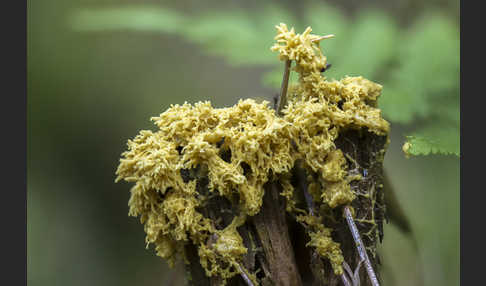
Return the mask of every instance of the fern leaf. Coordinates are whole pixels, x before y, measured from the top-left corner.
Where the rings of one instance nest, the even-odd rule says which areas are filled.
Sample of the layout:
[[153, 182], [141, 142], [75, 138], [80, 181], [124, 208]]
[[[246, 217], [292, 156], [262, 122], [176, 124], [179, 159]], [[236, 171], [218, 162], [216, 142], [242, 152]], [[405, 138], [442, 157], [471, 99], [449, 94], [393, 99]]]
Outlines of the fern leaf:
[[[392, 121], [407, 124], [418, 118], [425, 118], [434, 114], [435, 105], [445, 97], [452, 97], [459, 98], [459, 72], [460, 68], [459, 35], [456, 25], [444, 16], [436, 15], [426, 15], [418, 21], [402, 42], [398, 68], [393, 71], [390, 79], [384, 83], [383, 95], [380, 99], [380, 106], [383, 110], [385, 117]], [[459, 109], [458, 103], [454, 108]]]
[[403, 147], [403, 150], [407, 156], [414, 155], [420, 155], [439, 154], [460, 156], [460, 132], [458, 127], [453, 125], [431, 125], [417, 131], [412, 135], [406, 137], [407, 140]]

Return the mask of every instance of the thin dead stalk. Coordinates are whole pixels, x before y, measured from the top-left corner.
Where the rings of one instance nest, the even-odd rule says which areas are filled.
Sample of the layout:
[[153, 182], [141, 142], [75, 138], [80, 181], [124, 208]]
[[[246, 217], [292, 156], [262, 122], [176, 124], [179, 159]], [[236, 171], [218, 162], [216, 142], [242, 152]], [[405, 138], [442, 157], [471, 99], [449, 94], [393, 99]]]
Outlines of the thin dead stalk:
[[277, 105], [277, 115], [282, 115], [282, 110], [286, 103], [287, 99], [287, 93], [289, 78], [290, 74], [291, 60], [286, 60], [285, 62], [283, 78], [281, 86], [281, 90]]
[[351, 210], [350, 210], [349, 206], [345, 206], [344, 211], [345, 217], [356, 245], [360, 258], [364, 261], [366, 270], [370, 279], [372, 286], [379, 286], [379, 283], [372, 266], [363, 243], [356, 225], [352, 216]]

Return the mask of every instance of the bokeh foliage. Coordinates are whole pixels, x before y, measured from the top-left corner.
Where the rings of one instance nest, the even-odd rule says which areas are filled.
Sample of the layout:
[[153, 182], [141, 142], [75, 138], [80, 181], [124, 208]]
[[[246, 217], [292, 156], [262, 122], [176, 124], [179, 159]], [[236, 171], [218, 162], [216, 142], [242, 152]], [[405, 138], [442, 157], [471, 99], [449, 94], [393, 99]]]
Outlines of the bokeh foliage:
[[342, 10], [324, 3], [313, 3], [304, 10], [301, 17], [297, 18], [289, 11], [274, 4], [268, 4], [251, 14], [236, 10], [230, 12], [214, 10], [190, 15], [158, 6], [129, 6], [75, 11], [71, 19], [71, 25], [75, 30], [89, 32], [115, 30], [146, 31], [175, 34], [198, 46], [209, 54], [223, 57], [233, 66], [263, 66], [269, 68], [262, 78], [263, 84], [278, 90], [282, 76], [282, 65], [269, 50], [275, 34], [275, 25], [284, 22], [300, 31], [309, 26], [313, 27], [313, 32], [320, 35], [335, 34], [336, 38], [322, 43], [322, 49], [332, 66], [326, 73], [328, 77], [338, 79], [346, 75], [353, 76], [361, 75], [383, 85], [383, 94], [379, 102], [385, 117], [393, 123], [411, 125], [419, 121], [421, 127], [410, 131], [406, 138], [408, 148], [407, 155], [450, 154], [460, 156], [459, 75], [460, 68], [459, 47], [459, 31], [456, 23], [445, 14], [424, 12], [411, 26], [403, 26], [382, 10], [363, 10], [351, 22]]
[[[420, 29], [418, 20], [426, 18], [422, 11], [436, 11], [437, 16], [459, 29], [459, 0], [435, 0], [426, 2], [416, 0], [320, 1], [141, 0], [28, 0], [27, 74], [27, 276], [29, 285], [184, 285], [183, 265], [169, 272], [165, 262], [155, 255], [153, 249], [144, 250], [144, 233], [137, 219], [128, 218], [129, 184], [114, 184], [115, 172], [121, 154], [126, 149], [126, 139], [133, 138], [141, 129], [153, 129], [154, 125], [148, 119], [166, 110], [170, 104], [210, 100], [215, 107], [229, 107], [241, 98], [258, 97], [270, 100], [279, 90], [266, 88], [261, 83], [273, 70], [277, 75], [273, 77], [277, 87], [281, 80], [283, 64], [269, 51], [276, 30], [272, 26], [281, 21], [294, 25], [301, 32], [307, 25], [313, 26], [315, 34], [336, 33], [336, 38], [323, 42], [321, 47], [334, 67], [325, 73], [331, 77], [339, 71], [348, 33], [353, 33], [357, 20], [363, 18], [368, 10], [395, 21], [399, 33], [393, 42], [381, 38], [383, 44], [395, 44], [394, 49], [402, 49], [406, 43], [405, 35], [411, 33], [414, 26]], [[383, 264], [384, 285], [459, 285], [459, 242], [460, 162], [456, 156], [418, 156], [407, 160], [401, 150], [405, 133], [410, 136], [435, 118], [414, 113], [407, 123], [392, 121], [391, 143], [385, 157], [385, 167], [417, 238], [417, 249], [411, 248], [409, 236], [398, 230], [392, 222], [385, 225], [385, 236], [380, 254]], [[242, 18], [252, 20], [251, 25], [256, 25], [258, 17], [268, 16], [268, 24], [254, 30], [265, 43], [249, 45], [256, 53], [249, 59], [233, 63], [223, 49], [211, 53], [204, 39], [190, 39], [179, 31], [173, 31], [183, 26], [186, 31], [202, 25], [198, 19], [204, 15], [240, 13]], [[398, 71], [397, 58], [382, 67], [382, 70], [369, 78], [384, 85], [382, 105], [391, 94], [388, 78], [392, 70]], [[428, 104], [438, 115], [447, 110], [458, 115], [459, 93], [445, 92], [450, 95], [452, 105], [431, 98]], [[100, 17], [96, 22], [92, 16], [107, 10], [131, 11]], [[392, 115], [403, 115], [399, 112], [406, 107], [396, 99]], [[432, 54], [440, 52], [449, 44], [430, 41], [435, 48]], [[100, 27], [109, 17], [123, 17], [123, 21], [111, 21], [110, 27]], [[263, 57], [266, 63], [252, 63], [251, 60]], [[458, 75], [451, 81], [458, 91]], [[455, 53], [450, 59], [457, 61], [460, 57]], [[358, 53], [358, 46], [347, 51]], [[428, 58], [420, 67], [427, 68]], [[444, 36], [433, 34], [434, 40]], [[152, 25], [156, 17], [160, 24]], [[424, 283], [419, 283], [422, 272]], [[141, 11], [142, 17], [132, 11]], [[346, 72], [358, 70], [341, 69]]]

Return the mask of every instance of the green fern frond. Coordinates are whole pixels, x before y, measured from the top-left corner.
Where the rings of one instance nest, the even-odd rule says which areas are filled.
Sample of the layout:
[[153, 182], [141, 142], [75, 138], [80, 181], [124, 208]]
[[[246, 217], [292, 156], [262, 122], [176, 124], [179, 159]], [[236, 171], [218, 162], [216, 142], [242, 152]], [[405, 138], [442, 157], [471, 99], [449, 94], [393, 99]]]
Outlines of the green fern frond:
[[407, 139], [403, 147], [403, 150], [407, 156], [414, 155], [425, 155], [434, 154], [453, 155], [460, 156], [460, 132], [458, 128], [454, 126], [436, 126], [428, 126], [423, 129], [419, 130], [412, 135], [406, 137]]
[[[426, 118], [434, 114], [435, 105], [446, 97], [459, 98], [459, 73], [460, 69], [459, 32], [454, 24], [444, 16], [436, 15], [426, 15], [418, 21], [401, 42], [401, 46], [398, 67], [393, 71], [389, 80], [384, 83], [383, 95], [379, 102], [385, 117], [392, 121], [405, 124], [410, 123], [417, 118]], [[460, 106], [456, 104], [452, 107], [458, 111]]]

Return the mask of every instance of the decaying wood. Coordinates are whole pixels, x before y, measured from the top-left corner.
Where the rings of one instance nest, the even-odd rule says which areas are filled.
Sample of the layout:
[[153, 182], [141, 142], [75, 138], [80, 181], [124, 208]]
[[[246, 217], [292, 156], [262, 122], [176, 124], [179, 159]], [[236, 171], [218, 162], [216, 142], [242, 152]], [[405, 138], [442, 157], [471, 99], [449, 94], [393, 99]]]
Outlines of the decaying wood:
[[301, 278], [295, 261], [293, 248], [290, 241], [285, 213], [285, 208], [280, 202], [278, 186], [275, 182], [266, 185], [266, 188], [261, 211], [253, 217], [253, 222], [263, 249], [264, 256], [270, 272], [270, 277], [275, 285], [290, 286], [298, 286], [302, 285]]

